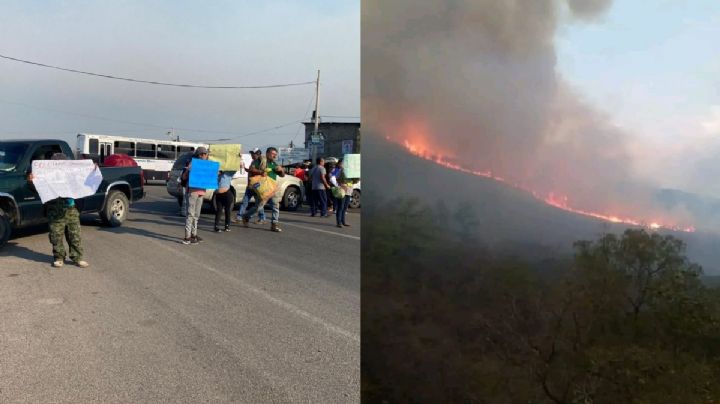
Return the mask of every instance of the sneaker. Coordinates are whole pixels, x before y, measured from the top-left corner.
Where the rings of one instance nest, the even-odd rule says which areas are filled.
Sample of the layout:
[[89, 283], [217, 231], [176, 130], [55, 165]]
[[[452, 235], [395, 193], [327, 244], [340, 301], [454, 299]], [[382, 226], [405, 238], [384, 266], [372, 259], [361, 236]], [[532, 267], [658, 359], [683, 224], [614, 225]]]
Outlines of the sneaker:
[[214, 230], [216, 233], [219, 233], [223, 231], [219, 228], [215, 227]]
[[190, 244], [192, 245], [196, 245], [199, 244], [199, 241], [197, 237], [192, 237], [190, 240]]
[[276, 232], [281, 232], [282, 230], [279, 226], [278, 224], [274, 223], [271, 226], [271, 231]]
[[53, 267], [58, 268], [62, 267], [64, 264], [63, 260], [55, 260], [52, 264]]
[[267, 221], [262, 219], [258, 219], [256, 222], [256, 224], [263, 225], [261, 224], [266, 224], [267, 222]]
[[187, 245], [191, 244], [192, 239], [190, 238], [184, 238], [181, 242], [182, 244]]
[[231, 230], [229, 226], [225, 226], [225, 227], [224, 231], [226, 232], [230, 232]]
[[84, 268], [88, 267], [89, 265], [86, 261], [82, 260], [75, 262], [75, 264], [77, 267]]
[[343, 228], [343, 225], [341, 224], [337, 224], [336, 227], [341, 228]]
[[349, 224], [343, 223], [343, 226], [350, 227], [352, 226]]
[[235, 216], [237, 217], [231, 218], [231, 223], [238, 223], [241, 219], [241, 217], [239, 216]]
[[242, 217], [242, 223], [244, 227], [249, 227], [249, 218], [245, 217]]
[[205, 240], [200, 237], [196, 235], [195, 238], [197, 241], [198, 242], [202, 242]]

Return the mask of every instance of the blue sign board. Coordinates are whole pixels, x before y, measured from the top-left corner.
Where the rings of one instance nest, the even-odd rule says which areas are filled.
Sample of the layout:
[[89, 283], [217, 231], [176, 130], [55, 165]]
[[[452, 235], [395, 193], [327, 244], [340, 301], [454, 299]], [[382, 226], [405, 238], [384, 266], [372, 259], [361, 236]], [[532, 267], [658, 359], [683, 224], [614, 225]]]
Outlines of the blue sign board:
[[220, 163], [216, 161], [207, 160], [192, 158], [192, 165], [190, 170], [189, 185], [192, 188], [197, 188], [211, 190], [217, 189], [218, 185], [218, 174]]

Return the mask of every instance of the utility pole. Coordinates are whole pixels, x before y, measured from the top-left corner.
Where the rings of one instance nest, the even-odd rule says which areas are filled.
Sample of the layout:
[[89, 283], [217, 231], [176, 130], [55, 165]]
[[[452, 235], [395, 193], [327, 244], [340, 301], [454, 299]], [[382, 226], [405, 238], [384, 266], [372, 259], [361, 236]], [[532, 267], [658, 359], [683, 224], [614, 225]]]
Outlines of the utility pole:
[[174, 128], [171, 128], [171, 132], [170, 130], [167, 134], [171, 139], [172, 140], [179, 142], [180, 140], [179, 136], [176, 136], [174, 130]]
[[[320, 70], [317, 71], [316, 90], [315, 108], [314, 119], [314, 130], [311, 136], [311, 142], [317, 136], [319, 125], [319, 90]], [[312, 149], [313, 152], [312, 161], [315, 162], [317, 157], [317, 145], [313, 144]]]

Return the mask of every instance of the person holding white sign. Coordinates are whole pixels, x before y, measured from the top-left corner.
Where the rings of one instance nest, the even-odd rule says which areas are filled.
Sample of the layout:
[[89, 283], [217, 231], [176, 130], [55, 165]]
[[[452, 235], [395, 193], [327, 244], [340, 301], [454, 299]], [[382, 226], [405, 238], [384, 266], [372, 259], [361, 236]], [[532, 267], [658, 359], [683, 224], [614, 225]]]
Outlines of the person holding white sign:
[[[83, 260], [83, 250], [81, 241], [80, 222], [80, 214], [75, 205], [75, 198], [59, 197], [44, 203], [49, 223], [49, 239], [53, 248], [53, 261], [52, 266], [58, 268], [63, 266], [67, 254], [63, 241], [63, 237], [67, 240], [69, 251], [69, 257], [74, 264], [79, 267], [84, 268], [90, 266], [87, 262]], [[67, 156], [62, 153], [56, 153], [52, 155], [51, 160], [67, 160]], [[34, 173], [30, 172], [27, 179], [33, 183], [35, 179]]]

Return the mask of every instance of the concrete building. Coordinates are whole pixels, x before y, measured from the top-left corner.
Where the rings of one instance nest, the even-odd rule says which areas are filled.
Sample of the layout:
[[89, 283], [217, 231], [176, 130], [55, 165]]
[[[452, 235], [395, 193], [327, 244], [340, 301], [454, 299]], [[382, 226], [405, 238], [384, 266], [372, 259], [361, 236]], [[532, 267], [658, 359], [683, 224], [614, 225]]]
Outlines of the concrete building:
[[[320, 121], [318, 130], [324, 135], [324, 141], [320, 142], [317, 152], [317, 157], [341, 157], [346, 153], [360, 153], [361, 142], [360, 141], [360, 122], [357, 120], [345, 120], [335, 119], [331, 121]], [[314, 122], [302, 122], [305, 126], [305, 147], [312, 150], [311, 137], [314, 130]]]

